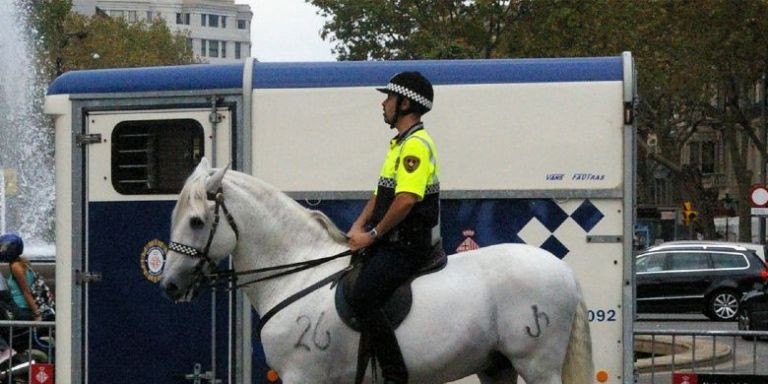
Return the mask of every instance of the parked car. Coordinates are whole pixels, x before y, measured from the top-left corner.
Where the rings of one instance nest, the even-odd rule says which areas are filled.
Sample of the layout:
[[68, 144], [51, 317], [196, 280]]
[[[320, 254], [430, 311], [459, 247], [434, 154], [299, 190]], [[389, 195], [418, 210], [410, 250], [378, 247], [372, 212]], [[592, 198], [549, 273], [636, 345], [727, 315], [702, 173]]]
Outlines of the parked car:
[[766, 244], [760, 244], [740, 242], [729, 242], [709, 240], [702, 241], [686, 240], [678, 240], [676, 241], [670, 241], [650, 248], [654, 249], [674, 247], [676, 246], [697, 245], [712, 245], [735, 246], [740, 246], [752, 250], [765, 262], [766, 260]]
[[[756, 289], [745, 293], [741, 301], [740, 306], [738, 320], [738, 326], [739, 330], [768, 331], [768, 286], [765, 286], [761, 289]], [[750, 339], [748, 336], [743, 338]]]
[[736, 244], [703, 242], [699, 243], [689, 242], [683, 244], [663, 244], [649, 248], [636, 257], [636, 295], [637, 311], [641, 313], [675, 313], [702, 312], [712, 320], [723, 321], [736, 320], [739, 308], [739, 301], [744, 293], [763, 286], [768, 279], [768, 266], [752, 250]]

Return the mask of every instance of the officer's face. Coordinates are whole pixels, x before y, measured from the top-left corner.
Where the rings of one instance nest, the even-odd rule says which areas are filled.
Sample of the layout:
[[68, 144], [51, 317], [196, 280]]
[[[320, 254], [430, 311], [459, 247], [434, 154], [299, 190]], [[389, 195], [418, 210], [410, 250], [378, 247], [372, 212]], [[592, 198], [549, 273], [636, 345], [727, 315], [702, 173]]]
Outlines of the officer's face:
[[397, 108], [396, 101], [397, 103], [397, 95], [390, 92], [384, 100], [383, 100], [381, 104], [383, 108], [383, 115], [385, 123], [390, 124], [394, 121], [396, 108]]

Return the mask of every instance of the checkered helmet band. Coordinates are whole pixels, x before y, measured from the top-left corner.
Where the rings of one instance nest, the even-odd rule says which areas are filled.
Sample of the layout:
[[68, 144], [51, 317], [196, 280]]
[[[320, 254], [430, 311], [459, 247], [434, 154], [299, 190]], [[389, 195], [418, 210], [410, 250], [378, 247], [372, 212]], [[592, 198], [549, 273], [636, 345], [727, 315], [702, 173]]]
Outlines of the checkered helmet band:
[[386, 89], [388, 91], [399, 94], [408, 98], [420, 104], [429, 110], [433, 109], [432, 108], [432, 102], [424, 96], [412, 90], [401, 85], [395, 84], [391, 82], [387, 84]]

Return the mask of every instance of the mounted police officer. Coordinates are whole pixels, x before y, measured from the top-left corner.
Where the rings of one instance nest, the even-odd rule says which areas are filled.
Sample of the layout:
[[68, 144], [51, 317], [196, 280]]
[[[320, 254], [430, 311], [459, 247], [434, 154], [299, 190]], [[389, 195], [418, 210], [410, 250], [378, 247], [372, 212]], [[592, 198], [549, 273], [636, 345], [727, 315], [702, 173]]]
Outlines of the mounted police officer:
[[439, 220], [439, 168], [436, 147], [420, 118], [432, 108], [433, 90], [431, 83], [418, 72], [403, 72], [393, 76], [385, 88], [376, 88], [387, 95], [382, 104], [384, 121], [398, 132], [389, 144], [389, 151], [384, 161], [376, 190], [348, 232], [349, 245], [352, 250], [366, 249], [367, 259], [353, 288], [350, 303], [357, 316], [364, 334], [369, 337], [386, 383], [407, 383], [408, 373], [393, 328], [381, 308], [396, 289], [415, 275], [430, 253], [437, 239], [436, 233]]

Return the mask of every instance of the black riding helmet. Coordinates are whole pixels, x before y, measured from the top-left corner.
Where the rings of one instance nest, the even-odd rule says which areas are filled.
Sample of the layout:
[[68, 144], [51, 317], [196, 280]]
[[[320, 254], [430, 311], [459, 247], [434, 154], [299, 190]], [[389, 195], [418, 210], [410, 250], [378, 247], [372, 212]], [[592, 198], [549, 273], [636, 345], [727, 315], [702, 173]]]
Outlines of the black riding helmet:
[[412, 106], [409, 110], [402, 112], [402, 114], [418, 113], [422, 116], [432, 109], [433, 101], [433, 87], [429, 80], [424, 77], [421, 73], [414, 71], [407, 71], [396, 74], [392, 77], [386, 87], [376, 89], [381, 92], [389, 94], [394, 94], [398, 95], [397, 104], [398, 107], [395, 111], [395, 117], [391, 126], [395, 125], [401, 114], [399, 107], [404, 97], [412, 101]]

